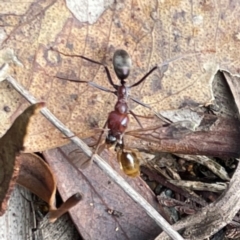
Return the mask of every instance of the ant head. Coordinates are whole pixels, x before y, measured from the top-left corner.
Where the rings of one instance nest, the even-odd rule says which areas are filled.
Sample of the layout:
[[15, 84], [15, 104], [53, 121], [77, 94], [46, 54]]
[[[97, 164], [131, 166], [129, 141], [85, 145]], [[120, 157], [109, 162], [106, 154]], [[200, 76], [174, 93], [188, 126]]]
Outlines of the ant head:
[[124, 50], [120, 49], [121, 50], [116, 50], [113, 57], [113, 64], [115, 72], [117, 76], [120, 80], [123, 80], [127, 78], [130, 72], [131, 64], [132, 64], [131, 59], [128, 53]]

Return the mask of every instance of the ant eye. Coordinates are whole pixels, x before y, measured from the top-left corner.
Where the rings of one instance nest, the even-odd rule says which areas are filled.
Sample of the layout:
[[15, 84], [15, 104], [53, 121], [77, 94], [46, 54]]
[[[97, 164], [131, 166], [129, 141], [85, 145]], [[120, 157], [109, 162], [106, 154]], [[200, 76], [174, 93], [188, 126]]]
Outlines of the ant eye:
[[114, 69], [116, 74], [119, 79], [123, 80], [127, 78], [130, 72], [131, 65], [131, 61], [130, 57], [126, 51], [124, 50], [117, 50], [114, 54], [113, 59], [113, 63]]

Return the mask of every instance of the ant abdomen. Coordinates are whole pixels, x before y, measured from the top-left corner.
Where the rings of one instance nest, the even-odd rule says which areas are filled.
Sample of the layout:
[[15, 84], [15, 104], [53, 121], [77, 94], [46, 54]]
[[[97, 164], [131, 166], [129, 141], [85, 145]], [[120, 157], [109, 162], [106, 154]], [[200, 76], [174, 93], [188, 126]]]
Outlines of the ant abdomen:
[[138, 157], [136, 153], [132, 151], [130, 151], [123, 149], [119, 149], [117, 152], [117, 158], [120, 165], [120, 167], [125, 174], [131, 177], [136, 177], [140, 175], [140, 162]]
[[132, 63], [131, 59], [129, 55], [125, 50], [119, 49], [120, 50], [116, 50], [113, 57], [113, 64], [115, 72], [117, 76], [120, 80], [123, 80], [127, 78], [130, 72], [130, 70]]

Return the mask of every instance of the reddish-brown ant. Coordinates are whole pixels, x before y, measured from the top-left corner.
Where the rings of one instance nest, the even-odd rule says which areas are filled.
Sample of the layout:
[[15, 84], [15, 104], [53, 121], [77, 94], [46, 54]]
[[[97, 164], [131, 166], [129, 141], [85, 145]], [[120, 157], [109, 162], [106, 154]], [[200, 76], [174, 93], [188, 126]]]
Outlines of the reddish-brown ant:
[[[126, 86], [126, 82], [125, 79], [129, 76], [131, 65], [131, 59], [128, 53], [124, 50], [120, 49], [115, 51], [113, 58], [113, 64], [114, 70], [120, 82], [120, 86], [113, 83], [108, 67], [101, 63], [90, 59], [80, 55], [71, 55], [65, 54], [54, 49], [51, 49], [63, 55], [68, 56], [75, 57], [79, 57], [90, 62], [103, 66], [106, 72], [108, 81], [115, 91], [110, 90], [91, 82], [79, 80], [66, 79], [66, 80], [76, 82], [82, 82], [87, 83], [92, 86], [104, 91], [114, 93], [118, 98], [113, 111], [109, 113], [108, 118], [104, 126], [105, 129], [107, 126], [108, 131], [107, 136], [105, 140], [106, 144], [115, 145], [115, 149], [117, 153], [117, 157], [121, 168], [126, 175], [134, 177], [140, 175], [140, 163], [138, 158], [136, 152], [131, 150], [127, 150], [124, 145], [123, 139], [123, 135], [128, 126], [129, 120], [128, 114], [131, 113], [135, 118], [141, 126], [135, 115], [133, 113], [128, 107], [128, 98], [148, 108], [150, 107], [129, 96], [129, 90], [134, 87], [140, 84], [154, 71], [159, 67], [155, 66], [149, 71], [137, 82], [130, 86]], [[82, 167], [83, 168], [91, 163], [92, 157], [87, 163], [85, 162]], [[168, 62], [162, 65], [163, 66], [168, 64]], [[99, 139], [101, 139], [103, 131]], [[96, 150], [98, 152], [98, 146]]]

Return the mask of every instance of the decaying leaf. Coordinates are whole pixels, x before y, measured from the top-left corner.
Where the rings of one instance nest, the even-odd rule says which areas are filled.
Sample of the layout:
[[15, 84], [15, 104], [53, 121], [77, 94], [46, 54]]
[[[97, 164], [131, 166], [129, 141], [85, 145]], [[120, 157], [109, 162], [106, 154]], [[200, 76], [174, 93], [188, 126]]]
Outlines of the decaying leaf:
[[190, 122], [192, 127], [188, 130], [190, 130], [194, 131], [201, 123], [204, 117], [203, 114], [197, 112], [187, 108], [183, 108], [183, 109], [160, 111], [161, 115], [169, 120], [173, 123]]
[[[82, 170], [77, 170], [67, 161], [68, 155], [74, 148], [74, 145], [68, 145], [61, 148], [44, 152], [44, 155], [55, 173], [58, 180], [58, 189], [63, 199], [65, 200], [67, 196], [80, 191], [83, 193], [83, 201], [72, 210], [70, 210], [71, 216], [83, 238], [88, 239], [133, 239], [140, 239], [153, 238], [161, 230], [156, 224], [137, 203], [136, 203], [121, 189], [94, 164], [89, 168]], [[141, 179], [142, 178], [127, 178], [127, 180], [132, 187], [142, 194], [149, 203], [160, 211], [163, 216], [166, 216], [156, 204], [156, 200], [151, 191]], [[120, 169], [116, 159], [111, 161], [113, 157], [111, 153], [110, 155], [105, 154], [104, 158], [110, 160], [110, 163], [120, 175], [126, 177]], [[119, 217], [109, 214], [109, 209], [114, 210], [121, 213]]]
[[0, 215], [3, 214], [7, 206], [7, 201], [15, 184], [19, 171], [20, 163], [18, 153], [24, 149], [24, 145], [26, 136], [28, 131], [28, 127], [31, 117], [43, 107], [45, 103], [37, 103], [29, 107], [15, 120], [13, 124], [10, 128], [0, 140], [0, 165], [1, 163], [0, 172], [1, 185], [0, 190], [0, 201], [1, 205], [0, 210]]
[[[188, 2], [184, 0], [174, 1], [150, 1], [143, 0], [136, 2], [128, 1], [108, 1], [92, 9], [87, 0], [80, 6], [91, 11], [82, 11], [74, 1], [55, 1], [51, 0], [39, 3], [23, 2], [16, 5], [3, 3], [1, 7], [3, 15], [0, 21], [4, 35], [1, 40], [1, 49], [12, 48], [25, 68], [15, 67], [10, 73], [37, 98], [47, 101], [51, 111], [77, 134], [83, 138], [94, 134], [94, 128], [103, 126], [107, 118], [107, 113], [112, 110], [116, 99], [114, 95], [96, 89], [85, 84], [67, 82], [53, 77], [57, 75], [61, 77], [93, 81], [101, 86], [109, 88], [106, 75], [103, 69], [97, 65], [77, 58], [65, 57], [50, 50], [50, 46], [69, 54], [79, 54], [103, 63], [107, 65], [116, 83], [111, 62], [113, 54], [116, 49], [123, 48], [128, 51], [132, 58], [133, 66], [131, 73], [128, 79], [130, 85], [140, 78], [152, 67], [172, 59], [178, 59], [166, 65], [164, 71], [157, 70], [143, 83], [132, 89], [131, 94], [143, 102], [150, 105], [155, 111], [178, 108], [186, 105], [196, 106], [210, 103], [213, 99], [211, 83], [216, 72], [223, 69], [234, 75], [239, 75], [238, 67], [239, 61], [237, 52], [240, 46], [239, 35], [239, 1], [222, 0], [221, 4], [211, 1]], [[63, 144], [67, 142], [53, 126], [42, 117], [32, 125], [30, 135], [27, 142], [27, 151], [36, 151], [52, 148]], [[10, 125], [9, 119], [21, 105], [27, 102], [6, 83], [1, 83], [0, 96], [0, 110], [6, 104], [10, 105], [11, 112], [0, 112], [0, 118], [5, 119], [0, 129], [2, 134]], [[151, 111], [141, 106], [131, 103], [131, 109], [138, 114], [147, 115], [154, 115]], [[132, 120], [129, 128], [134, 129], [138, 127], [136, 121]]]
[[63, 214], [78, 203], [82, 198], [81, 194], [78, 193], [69, 198], [57, 209], [55, 205], [56, 183], [55, 177], [48, 164], [45, 162], [38, 156], [34, 154], [24, 153], [19, 156], [20, 162], [20, 172], [17, 181], [17, 183], [23, 186], [29, 190], [43, 200], [49, 205], [49, 215], [48, 217], [50, 222], [53, 222]]
[[82, 195], [79, 193], [75, 193], [75, 194], [68, 198], [58, 209], [54, 209], [50, 210], [49, 215], [49, 221], [53, 223], [55, 221], [65, 213], [68, 211], [78, 203], [82, 200]]
[[34, 154], [28, 154], [24, 153], [26, 154], [21, 154], [19, 157], [21, 165], [20, 166], [19, 177], [18, 175], [17, 183], [25, 187], [35, 194], [44, 201], [49, 204], [49, 206], [50, 210], [55, 209], [56, 209], [55, 204], [56, 185], [56, 181], [54, 175], [46, 162], [45, 162], [38, 156]]
[[[46, 239], [66, 239], [64, 240], [73, 239], [78, 239], [79, 235], [72, 222], [69, 215], [66, 214], [53, 224], [49, 224], [47, 217], [44, 217], [48, 209], [47, 203], [43, 202], [36, 196], [32, 194], [28, 190], [21, 187], [16, 184], [9, 200], [8, 207], [4, 215], [0, 217], [0, 225], [1, 239], [13, 239], [30, 240], [37, 239], [35, 240]], [[46, 221], [46, 225], [44, 224]]]

